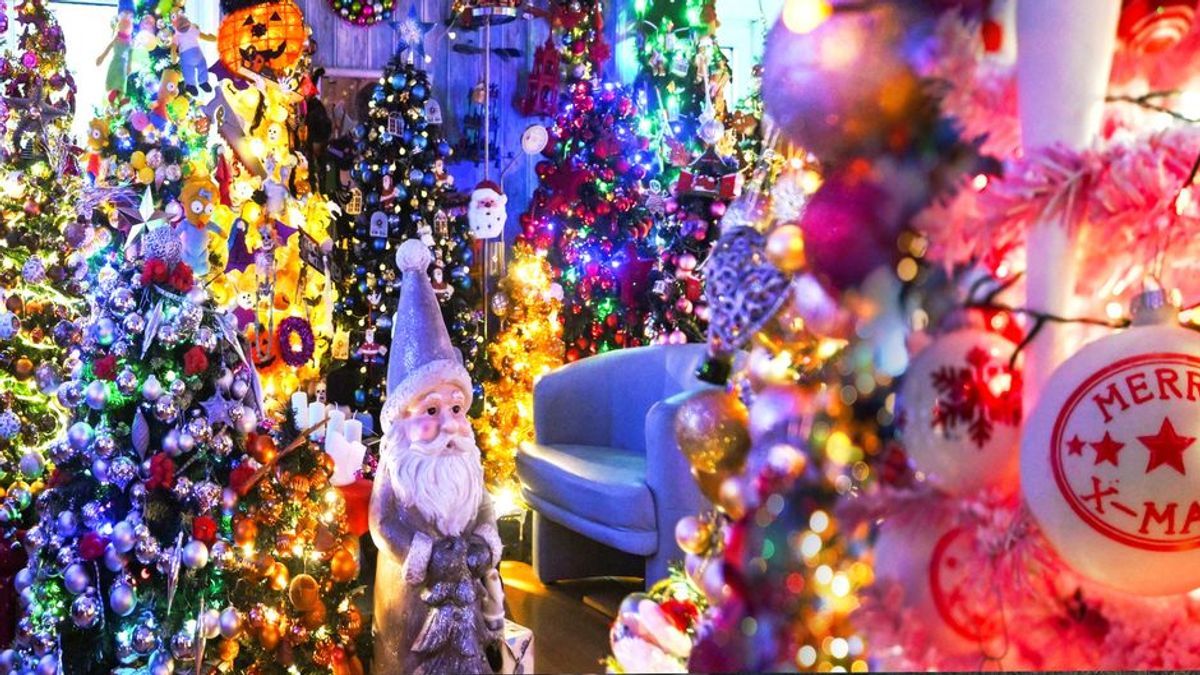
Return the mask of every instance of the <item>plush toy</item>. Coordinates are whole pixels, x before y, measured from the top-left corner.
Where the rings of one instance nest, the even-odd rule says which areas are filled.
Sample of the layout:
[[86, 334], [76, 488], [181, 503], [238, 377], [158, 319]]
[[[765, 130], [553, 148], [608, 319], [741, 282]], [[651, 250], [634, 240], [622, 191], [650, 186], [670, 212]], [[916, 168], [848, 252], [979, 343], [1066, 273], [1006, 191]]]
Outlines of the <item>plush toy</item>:
[[211, 91], [212, 87], [208, 83], [208, 65], [199, 44], [201, 40], [216, 42], [216, 36], [202, 32], [182, 11], [176, 14], [172, 22], [175, 30], [173, 43], [177, 50], [182, 77], [188, 93], [194, 96], [198, 93], [198, 88], [206, 92]]
[[95, 62], [98, 67], [111, 52], [111, 58], [106, 75], [105, 84], [112, 100], [125, 95], [127, 81], [130, 69], [130, 55], [133, 36], [133, 9], [131, 0], [122, 0], [118, 7], [118, 15], [115, 23], [113, 38]]
[[93, 182], [103, 180], [105, 164], [103, 157], [103, 152], [108, 147], [110, 133], [106, 123], [100, 119], [94, 119], [88, 124], [87, 140], [88, 150], [87, 173]]
[[180, 93], [180, 86], [183, 80], [183, 74], [177, 69], [167, 69], [162, 72], [160, 80], [160, 85], [150, 119], [159, 129], [163, 128], [169, 120], [169, 113], [168, 108]]
[[506, 206], [507, 202], [507, 197], [497, 183], [486, 180], [480, 182], [472, 192], [468, 208], [468, 219], [470, 234], [476, 239], [492, 239], [502, 235], [507, 218]]

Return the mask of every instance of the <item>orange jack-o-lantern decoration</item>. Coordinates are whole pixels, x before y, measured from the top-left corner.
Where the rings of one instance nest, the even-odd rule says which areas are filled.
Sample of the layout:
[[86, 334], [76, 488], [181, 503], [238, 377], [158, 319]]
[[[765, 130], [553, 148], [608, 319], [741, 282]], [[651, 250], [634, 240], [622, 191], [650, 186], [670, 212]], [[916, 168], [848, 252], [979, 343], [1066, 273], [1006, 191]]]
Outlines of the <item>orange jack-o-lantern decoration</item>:
[[259, 73], [280, 76], [298, 62], [308, 38], [302, 12], [292, 0], [274, 0], [266, 2], [248, 3], [241, 0], [226, 0], [222, 5], [224, 16], [218, 33], [218, 48], [221, 61], [234, 72], [244, 69]]

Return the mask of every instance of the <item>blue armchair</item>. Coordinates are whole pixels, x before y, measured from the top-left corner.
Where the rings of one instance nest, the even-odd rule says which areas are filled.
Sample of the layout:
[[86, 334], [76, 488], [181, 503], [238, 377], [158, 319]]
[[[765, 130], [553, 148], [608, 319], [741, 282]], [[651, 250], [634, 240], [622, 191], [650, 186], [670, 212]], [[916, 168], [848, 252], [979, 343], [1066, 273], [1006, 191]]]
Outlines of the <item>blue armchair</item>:
[[707, 503], [690, 476], [688, 463], [676, 445], [673, 432], [673, 417], [687, 392], [705, 385], [693, 376], [707, 354], [705, 345], [659, 345], [611, 352], [575, 362], [544, 376], [534, 388], [535, 443], [519, 449], [516, 463], [524, 497], [533, 509], [533, 566], [542, 582], [598, 576], [644, 576], [647, 586], [666, 576], [668, 561], [684, 557], [673, 539], [676, 520], [702, 510]]

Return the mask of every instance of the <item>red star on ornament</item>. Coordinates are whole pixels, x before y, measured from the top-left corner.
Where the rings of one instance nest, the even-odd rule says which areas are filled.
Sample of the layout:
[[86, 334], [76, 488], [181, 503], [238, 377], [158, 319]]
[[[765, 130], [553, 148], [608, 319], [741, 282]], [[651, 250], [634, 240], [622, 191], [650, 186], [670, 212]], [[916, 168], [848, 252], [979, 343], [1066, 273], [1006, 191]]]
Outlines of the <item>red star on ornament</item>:
[[1067, 441], [1068, 455], [1082, 455], [1082, 452], [1086, 444], [1077, 434], [1071, 440]]
[[1183, 452], [1195, 442], [1196, 438], [1182, 436], [1177, 433], [1169, 419], [1165, 416], [1157, 434], [1152, 436], [1139, 436], [1138, 440], [1149, 450], [1150, 454], [1145, 472], [1147, 473], [1162, 465], [1170, 466], [1176, 470], [1182, 475], [1186, 475], [1183, 459]]
[[1102, 462], [1106, 461], [1114, 466], [1118, 466], [1118, 451], [1124, 447], [1124, 443], [1118, 442], [1113, 439], [1107, 430], [1103, 438], [1100, 442], [1090, 444], [1096, 451], [1096, 455], [1094, 465], [1098, 465]]

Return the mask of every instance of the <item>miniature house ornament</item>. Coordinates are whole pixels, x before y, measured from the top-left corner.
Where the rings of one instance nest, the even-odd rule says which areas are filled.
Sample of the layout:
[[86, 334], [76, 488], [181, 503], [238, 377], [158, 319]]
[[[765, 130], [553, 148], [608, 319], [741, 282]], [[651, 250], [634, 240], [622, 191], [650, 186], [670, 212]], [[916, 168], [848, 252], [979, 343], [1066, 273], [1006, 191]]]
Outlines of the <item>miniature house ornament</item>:
[[403, 276], [388, 369], [388, 397], [380, 418], [384, 431], [369, 513], [370, 532], [379, 550], [374, 599], [375, 673], [424, 673], [491, 672], [483, 651], [499, 638], [504, 622], [503, 591], [496, 568], [502, 554], [492, 502], [484, 487], [480, 455], [466, 414], [473, 396], [472, 384], [459, 352], [451, 343], [427, 271], [434, 257], [420, 240], [408, 239], [397, 250], [397, 261]]

